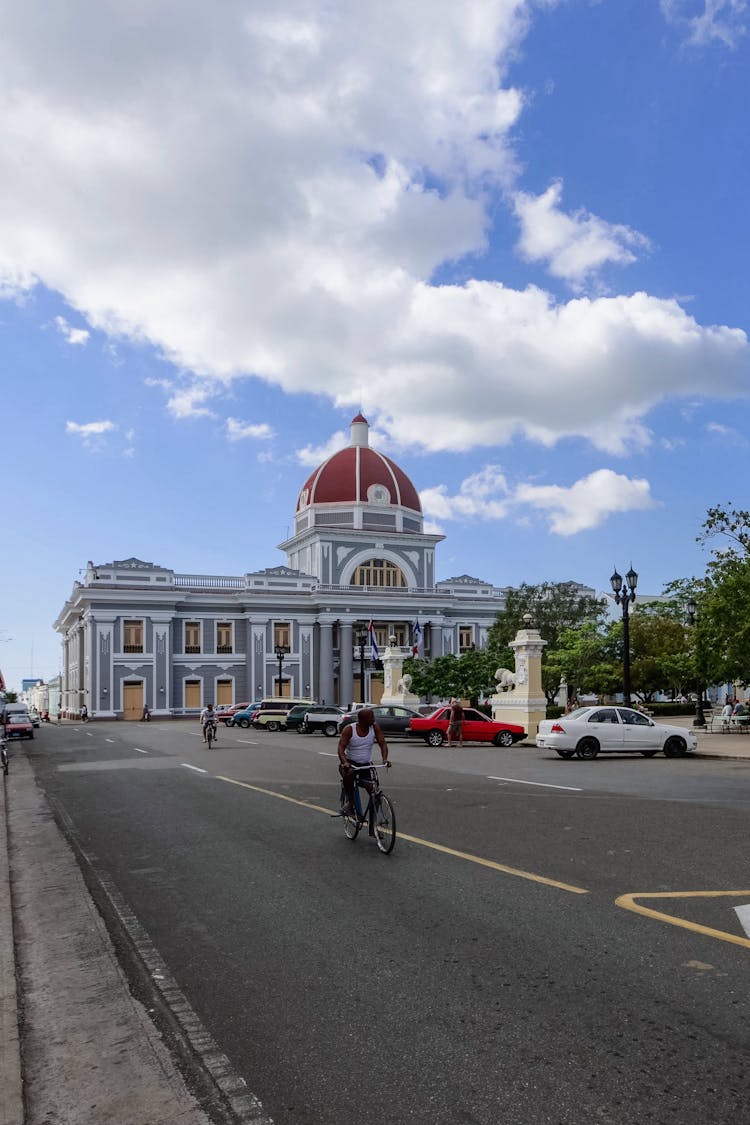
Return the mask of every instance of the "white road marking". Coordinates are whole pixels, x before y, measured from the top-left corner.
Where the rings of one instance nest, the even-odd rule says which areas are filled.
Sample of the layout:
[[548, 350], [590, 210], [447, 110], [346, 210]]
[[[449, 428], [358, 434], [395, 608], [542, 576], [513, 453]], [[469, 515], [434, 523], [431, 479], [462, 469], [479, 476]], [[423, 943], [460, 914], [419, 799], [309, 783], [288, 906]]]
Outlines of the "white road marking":
[[748, 937], [750, 937], [750, 904], [736, 907], [734, 909], [743, 928]]
[[106, 742], [114, 744], [115, 740], [108, 738], [105, 739]]
[[199, 767], [194, 766], [186, 763], [181, 763], [182, 767], [204, 774], [206, 774], [208, 771]]
[[142, 749], [135, 747], [134, 746], [134, 750], [142, 754], [147, 754], [148, 752]]
[[253, 741], [241, 739], [237, 739], [236, 741], [243, 744], [250, 745], [258, 745], [258, 741]]
[[338, 757], [338, 754], [333, 752], [319, 751], [317, 753], [322, 756]]
[[86, 733], [88, 737], [93, 737], [92, 733], [87, 731], [84, 733]]
[[582, 788], [534, 782], [521, 779], [517, 779], [502, 777], [489, 776], [488, 779], [518, 784], [530, 785], [570, 791], [580, 792], [584, 791]]

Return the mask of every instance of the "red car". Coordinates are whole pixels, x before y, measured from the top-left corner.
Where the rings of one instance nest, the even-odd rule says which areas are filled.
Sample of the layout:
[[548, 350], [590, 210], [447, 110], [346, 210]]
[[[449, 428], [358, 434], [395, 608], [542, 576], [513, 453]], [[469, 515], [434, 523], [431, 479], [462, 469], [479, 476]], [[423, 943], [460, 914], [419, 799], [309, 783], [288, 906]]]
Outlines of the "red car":
[[[526, 737], [526, 732], [523, 727], [493, 720], [475, 708], [463, 708], [463, 741], [468, 742], [490, 742], [497, 746], [510, 746]], [[436, 747], [441, 746], [445, 740], [450, 722], [451, 707], [441, 707], [428, 716], [411, 719], [410, 729], [414, 734], [422, 736], [429, 745]]]
[[246, 709], [250, 706], [250, 701], [242, 703], [238, 703], [224, 708], [215, 712], [217, 721], [231, 726], [231, 721], [236, 713]]
[[6, 717], [5, 734], [6, 739], [25, 738], [34, 739], [33, 726], [30, 717], [26, 714], [19, 712], [9, 712]]

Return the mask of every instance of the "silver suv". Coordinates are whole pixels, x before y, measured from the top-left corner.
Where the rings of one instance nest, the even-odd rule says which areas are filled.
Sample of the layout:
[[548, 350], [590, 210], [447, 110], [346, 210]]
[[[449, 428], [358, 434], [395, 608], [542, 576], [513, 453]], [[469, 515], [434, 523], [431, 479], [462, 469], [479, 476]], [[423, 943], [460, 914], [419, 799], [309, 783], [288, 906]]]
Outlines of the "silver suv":
[[310, 708], [305, 715], [300, 726], [300, 730], [307, 734], [319, 731], [329, 737], [337, 736], [339, 724], [344, 713], [344, 709], [336, 706], [317, 705]]

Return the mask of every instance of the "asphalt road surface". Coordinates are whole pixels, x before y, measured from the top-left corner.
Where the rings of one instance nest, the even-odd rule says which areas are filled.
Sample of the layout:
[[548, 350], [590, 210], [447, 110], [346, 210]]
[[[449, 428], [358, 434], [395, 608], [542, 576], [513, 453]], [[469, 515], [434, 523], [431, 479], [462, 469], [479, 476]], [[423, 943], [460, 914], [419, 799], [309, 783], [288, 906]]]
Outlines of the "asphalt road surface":
[[206, 752], [196, 723], [102, 723], [42, 729], [24, 749], [64, 828], [86, 858], [90, 877], [113, 889], [140, 929], [146, 965], [152, 953], [276, 1125], [401, 1123], [486, 1125], [750, 1122], [749, 1028], [750, 942], [735, 908], [750, 905], [747, 826], [750, 809], [750, 764], [711, 760], [626, 757], [567, 762], [533, 748], [432, 750], [419, 742], [391, 742], [393, 768], [380, 778], [395, 805], [399, 835], [393, 854], [384, 857], [365, 833], [351, 843], [332, 814], [339, 804], [335, 738], [222, 729], [215, 749]]

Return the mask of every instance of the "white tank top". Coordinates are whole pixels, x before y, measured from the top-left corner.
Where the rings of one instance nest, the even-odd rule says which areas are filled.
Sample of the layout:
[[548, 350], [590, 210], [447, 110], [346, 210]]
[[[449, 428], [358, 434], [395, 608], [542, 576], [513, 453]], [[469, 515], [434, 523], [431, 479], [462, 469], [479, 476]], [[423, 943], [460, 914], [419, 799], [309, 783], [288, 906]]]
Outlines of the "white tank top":
[[356, 723], [351, 726], [352, 732], [345, 753], [348, 760], [357, 765], [366, 765], [372, 762], [372, 749], [375, 739], [374, 727], [369, 728], [365, 735], [359, 735]]

